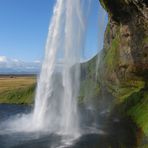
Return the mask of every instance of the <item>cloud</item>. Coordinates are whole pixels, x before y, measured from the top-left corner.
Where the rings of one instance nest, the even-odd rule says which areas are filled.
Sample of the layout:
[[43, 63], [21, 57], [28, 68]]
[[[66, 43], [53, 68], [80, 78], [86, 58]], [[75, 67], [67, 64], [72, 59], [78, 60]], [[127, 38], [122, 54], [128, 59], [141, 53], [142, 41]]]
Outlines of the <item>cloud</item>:
[[36, 63], [40, 64], [42, 62], [39, 60], [35, 60], [34, 63]]
[[[35, 74], [40, 72], [42, 62], [40, 60], [36, 60], [31, 62], [27, 62], [17, 59], [7, 58], [9, 57], [4, 56], [0, 56], [0, 74]], [[63, 65], [63, 59], [58, 59], [56, 65], [56, 69], [54, 69], [58, 72], [62, 71]]]
[[40, 69], [41, 65], [41, 62], [38, 60], [31, 62], [25, 62], [21, 60], [17, 59], [14, 59], [8, 58], [5, 56], [0, 56], [0, 74], [9, 73], [38, 73]]
[[3, 63], [7, 61], [7, 58], [4, 56], [0, 56], [0, 63]]

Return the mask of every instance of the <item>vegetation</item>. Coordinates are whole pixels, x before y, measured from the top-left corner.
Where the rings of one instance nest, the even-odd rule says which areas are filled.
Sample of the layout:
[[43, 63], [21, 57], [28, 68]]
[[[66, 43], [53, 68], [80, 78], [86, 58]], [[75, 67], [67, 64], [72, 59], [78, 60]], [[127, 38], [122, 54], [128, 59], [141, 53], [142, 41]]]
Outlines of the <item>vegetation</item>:
[[[139, 148], [143, 148], [147, 147], [148, 143], [148, 117], [148, 92], [146, 88], [145, 89], [141, 89], [141, 90], [137, 92], [133, 92], [130, 96], [124, 98], [124, 101], [119, 103], [118, 101], [116, 105], [115, 105], [113, 110], [112, 113], [113, 115], [118, 116], [125, 119], [129, 120], [133, 119], [132, 120], [134, 124], [135, 122], [136, 128], [133, 128], [133, 132], [134, 130], [135, 132], [137, 143]], [[129, 124], [131, 124], [130, 122]]]
[[126, 102], [127, 105], [127, 103], [131, 105], [129, 109], [127, 110], [127, 114], [130, 115], [137, 124], [142, 130], [147, 137], [148, 135], [148, 117], [147, 119], [148, 115], [148, 92], [146, 91], [139, 91], [139, 92], [132, 94]]
[[29, 104], [33, 103], [34, 93], [35, 88], [36, 84], [36, 80], [35, 76], [1, 76], [0, 79], [0, 103], [18, 104]]
[[104, 59], [105, 65], [107, 66], [106, 69], [108, 71], [113, 71], [114, 69], [117, 65], [115, 64], [117, 64], [119, 55], [118, 56], [118, 51], [117, 51], [119, 47], [120, 38], [120, 34], [118, 32], [115, 38], [114, 38], [111, 44], [110, 48], [107, 53]]
[[100, 55], [93, 57], [91, 60], [81, 64], [81, 73], [80, 90], [79, 95], [78, 100], [79, 98], [79, 103], [87, 102], [88, 101], [93, 100], [93, 102], [97, 103], [99, 100], [98, 95], [99, 97], [100, 91], [100, 82], [98, 80], [98, 75], [96, 74], [97, 68], [97, 61], [99, 57], [98, 56]]

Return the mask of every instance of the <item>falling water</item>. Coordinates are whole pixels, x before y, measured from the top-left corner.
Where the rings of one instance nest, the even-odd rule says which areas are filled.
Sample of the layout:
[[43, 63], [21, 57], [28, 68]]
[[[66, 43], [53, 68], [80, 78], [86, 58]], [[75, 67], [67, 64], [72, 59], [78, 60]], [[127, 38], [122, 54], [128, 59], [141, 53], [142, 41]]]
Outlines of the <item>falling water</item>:
[[[53, 13], [49, 29], [45, 51], [45, 55], [40, 75], [38, 79], [37, 87], [36, 91], [34, 109], [30, 114], [18, 115], [12, 119], [12, 118], [1, 124], [0, 128], [1, 132], [0, 134], [20, 132], [43, 132], [55, 133], [65, 135], [69, 135], [69, 137], [76, 137], [80, 135], [79, 124], [77, 109], [77, 102], [79, 90], [79, 86], [80, 80], [79, 81], [80, 73], [80, 66], [81, 56], [83, 52], [85, 44], [86, 28], [90, 0], [57, 0]], [[61, 62], [60, 68], [56, 66], [59, 65], [59, 58]]]
[[[64, 134], [78, 134], [79, 132], [78, 120], [77, 111], [77, 100], [79, 89], [79, 81], [80, 69], [79, 67], [81, 51], [84, 49], [85, 34], [86, 14], [87, 10], [86, 5], [86, 1], [80, 0], [57, 0], [54, 10], [53, 15], [50, 26], [47, 40], [45, 56], [42, 67], [41, 73], [38, 81], [35, 101], [35, 105], [33, 115], [33, 122], [34, 128], [38, 130], [47, 129], [51, 130], [53, 132], [61, 132]], [[62, 83], [62, 87], [57, 88], [55, 85], [54, 79], [56, 71], [56, 65], [58, 57], [58, 54], [61, 50], [63, 53], [62, 67], [61, 74]]]

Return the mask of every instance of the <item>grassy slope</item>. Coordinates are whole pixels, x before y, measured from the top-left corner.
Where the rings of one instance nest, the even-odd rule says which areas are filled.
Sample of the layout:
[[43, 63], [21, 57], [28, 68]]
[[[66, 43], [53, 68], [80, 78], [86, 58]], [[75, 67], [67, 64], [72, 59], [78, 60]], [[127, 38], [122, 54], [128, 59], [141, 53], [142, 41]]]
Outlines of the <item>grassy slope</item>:
[[16, 76], [12, 77], [8, 76], [0, 76], [0, 103], [4, 103], [17, 104], [29, 104], [33, 102], [35, 86], [36, 84], [36, 80], [35, 76]]

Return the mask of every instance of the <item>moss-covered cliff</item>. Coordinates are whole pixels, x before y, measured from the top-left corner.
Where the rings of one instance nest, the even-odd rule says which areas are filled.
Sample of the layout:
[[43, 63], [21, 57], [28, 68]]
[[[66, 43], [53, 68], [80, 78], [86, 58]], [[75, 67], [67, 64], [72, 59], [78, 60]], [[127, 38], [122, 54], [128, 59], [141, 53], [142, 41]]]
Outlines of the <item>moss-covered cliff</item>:
[[145, 136], [148, 136], [148, 1], [146, 0], [99, 0], [108, 13], [109, 17], [109, 20], [105, 35], [104, 47], [101, 61], [104, 61], [100, 65], [100, 67], [102, 74], [101, 76], [103, 85], [105, 85], [108, 91], [114, 96], [116, 101], [115, 106], [113, 110], [117, 112], [122, 115], [132, 118], [135, 123], [136, 123], [138, 127]]

